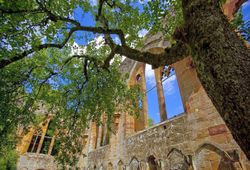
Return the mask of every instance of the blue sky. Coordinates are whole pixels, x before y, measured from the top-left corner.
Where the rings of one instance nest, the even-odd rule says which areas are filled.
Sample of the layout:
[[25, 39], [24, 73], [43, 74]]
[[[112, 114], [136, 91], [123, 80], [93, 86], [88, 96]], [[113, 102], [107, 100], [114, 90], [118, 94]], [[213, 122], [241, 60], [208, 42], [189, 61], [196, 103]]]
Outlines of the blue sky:
[[249, 0], [243, 4], [242, 7], [243, 19], [245, 22], [250, 20], [250, 0]]
[[[164, 95], [168, 117], [169, 118], [174, 117], [174, 116], [184, 112], [183, 106], [180, 95], [179, 90], [177, 78], [174, 74], [170, 78], [163, 82]], [[160, 117], [158, 103], [157, 93], [157, 89], [155, 88], [156, 84], [154, 75], [154, 71], [152, 70], [150, 65], [146, 65], [146, 84], [147, 90], [152, 89], [151, 91], [147, 93], [148, 107], [148, 111], [149, 117], [153, 119], [155, 124], [156, 123], [160, 122]], [[93, 16], [89, 13], [85, 13], [79, 8], [77, 8], [74, 12], [73, 17], [79, 21], [80, 21], [82, 25], [89, 26], [94, 26], [95, 24]], [[242, 7], [243, 18], [244, 22], [249, 21], [250, 19], [250, 0], [249, 0], [243, 4]], [[84, 34], [87, 35], [87, 33], [85, 32], [77, 32], [76, 34], [76, 38], [75, 40], [77, 44], [81, 45], [85, 45], [91, 40], [84, 40]], [[88, 34], [88, 37], [91, 39], [95, 37], [94, 34]], [[138, 4], [132, 4], [137, 7], [141, 7], [140, 3], [136, 3]], [[93, 5], [98, 1], [95, 0], [90, 0]], [[144, 34], [148, 31], [143, 30], [143, 34]]]
[[[79, 6], [78, 8], [76, 8], [73, 15], [74, 19], [78, 20], [81, 24], [81, 25], [88, 26], [95, 26], [95, 19], [91, 13], [89, 12], [87, 13], [83, 11]], [[87, 45], [88, 41], [89, 43], [88, 39], [86, 42], [84, 35], [85, 36], [84, 34], [89, 34], [89, 38], [93, 39], [95, 37], [93, 33], [90, 33], [82, 31], [77, 31], [75, 37], [76, 35], [75, 42], [79, 45]]]

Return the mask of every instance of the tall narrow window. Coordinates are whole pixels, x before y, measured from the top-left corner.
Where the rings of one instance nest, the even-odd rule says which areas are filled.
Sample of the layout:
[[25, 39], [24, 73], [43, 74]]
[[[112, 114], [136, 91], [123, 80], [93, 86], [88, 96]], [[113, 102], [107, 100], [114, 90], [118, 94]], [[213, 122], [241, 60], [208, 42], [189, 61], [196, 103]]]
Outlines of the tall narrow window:
[[39, 129], [34, 132], [34, 133], [31, 141], [27, 152], [31, 152], [35, 153], [37, 151], [39, 143], [40, 143], [41, 138], [42, 134], [42, 130], [40, 129]]
[[55, 130], [55, 125], [56, 127], [55, 121], [51, 120], [53, 121], [50, 121], [45, 135], [43, 143], [41, 150], [41, 153], [46, 154], [48, 154], [49, 148], [51, 144], [52, 138], [54, 134]]
[[146, 64], [145, 72], [146, 80], [146, 91], [148, 107], [148, 116], [151, 124], [159, 123], [160, 121], [160, 117], [159, 104], [158, 100], [157, 91], [156, 83], [154, 71], [151, 66], [151, 65]]
[[177, 79], [174, 68], [173, 68], [169, 66], [165, 66], [163, 69], [162, 74], [162, 82], [164, 93], [165, 102], [166, 106], [166, 111], [168, 115], [168, 118], [171, 118], [176, 116], [184, 112], [183, 104], [182, 102], [180, 93]]
[[124, 166], [122, 161], [120, 160], [118, 163], [118, 170], [123, 170], [123, 166]]

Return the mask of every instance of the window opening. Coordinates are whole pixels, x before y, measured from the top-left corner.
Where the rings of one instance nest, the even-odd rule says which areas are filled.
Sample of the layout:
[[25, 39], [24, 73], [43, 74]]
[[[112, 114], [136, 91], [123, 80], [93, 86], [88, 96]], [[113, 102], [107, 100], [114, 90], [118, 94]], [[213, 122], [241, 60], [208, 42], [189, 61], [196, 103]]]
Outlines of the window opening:
[[41, 138], [42, 134], [42, 130], [40, 129], [39, 129], [34, 132], [36, 133], [34, 133], [31, 141], [27, 152], [30, 152], [35, 153], [37, 151]]
[[158, 169], [158, 165], [154, 156], [153, 157], [152, 155], [148, 157], [149, 170], [157, 170]]
[[53, 136], [55, 131], [55, 125], [56, 127], [55, 121], [51, 120], [53, 121], [50, 121], [45, 135], [44, 138], [43, 145], [42, 143], [41, 153], [46, 154], [48, 154], [49, 149], [52, 139]]
[[141, 82], [142, 78], [141, 74], [137, 74], [136, 77], [136, 82], [139, 83]]
[[150, 120], [151, 124], [155, 124], [160, 122], [160, 115], [158, 99], [156, 84], [155, 75], [154, 71], [151, 66], [151, 65], [146, 64], [145, 70], [146, 82], [146, 92], [148, 107], [148, 116]]
[[184, 111], [183, 103], [182, 102], [180, 92], [176, 75], [174, 68], [170, 66], [166, 66], [163, 68], [162, 75], [162, 82], [164, 94], [166, 109], [166, 113], [167, 111], [168, 118], [176, 117], [178, 115], [183, 113]]

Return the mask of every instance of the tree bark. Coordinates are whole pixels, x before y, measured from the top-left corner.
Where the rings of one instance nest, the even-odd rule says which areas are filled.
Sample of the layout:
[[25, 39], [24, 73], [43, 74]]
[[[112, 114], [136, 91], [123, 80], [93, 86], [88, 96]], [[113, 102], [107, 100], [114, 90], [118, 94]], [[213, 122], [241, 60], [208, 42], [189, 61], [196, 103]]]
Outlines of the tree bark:
[[244, 44], [244, 43], [233, 30], [227, 19], [222, 12], [218, 3], [217, 0], [182, 0], [184, 19], [185, 20], [184, 29], [186, 33], [187, 42], [191, 48], [192, 57], [200, 80], [207, 93], [210, 98], [233, 135], [233, 137], [246, 155], [249, 160], [250, 158], [250, 52]]

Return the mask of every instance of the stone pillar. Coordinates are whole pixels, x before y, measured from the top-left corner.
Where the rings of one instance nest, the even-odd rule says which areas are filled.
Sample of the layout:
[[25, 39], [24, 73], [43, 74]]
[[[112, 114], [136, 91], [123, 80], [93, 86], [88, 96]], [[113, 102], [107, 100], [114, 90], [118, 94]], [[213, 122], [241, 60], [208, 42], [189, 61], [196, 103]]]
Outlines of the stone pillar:
[[48, 155], [51, 155], [52, 151], [55, 141], [55, 136], [54, 134], [51, 140], [50, 147], [49, 145]]
[[160, 115], [160, 119], [162, 123], [164, 121], [167, 120], [167, 115], [166, 111], [165, 100], [163, 90], [161, 75], [161, 69], [163, 68], [158, 67], [160, 68], [158, 68], [154, 70], [156, 83], [157, 90], [158, 100]]
[[134, 133], [135, 131], [135, 121], [134, 116], [133, 116], [128, 113], [123, 113], [125, 114], [125, 118], [123, 119], [125, 119], [124, 123], [125, 131], [125, 136], [128, 136]]
[[94, 150], [96, 147], [96, 141], [97, 137], [96, 130], [97, 132], [97, 127], [95, 122], [91, 122], [90, 125], [90, 132], [89, 139], [90, 137], [89, 144], [89, 152]]
[[96, 148], [99, 148], [101, 146], [102, 132], [102, 125], [99, 125], [98, 128], [98, 132], [97, 143]]
[[143, 116], [144, 124], [144, 128], [147, 128], [148, 126], [148, 106], [146, 92], [146, 85], [145, 70], [145, 65], [146, 67], [145, 63], [142, 67], [143, 67], [142, 78], [141, 85], [141, 89], [143, 93], [142, 106], [143, 104]]
[[40, 140], [39, 143], [36, 153], [40, 153], [44, 140], [44, 138], [46, 134], [48, 126], [50, 120], [47, 120], [46, 125], [42, 127], [42, 135]]
[[172, 66], [174, 67], [176, 75], [178, 82], [180, 92], [182, 100], [182, 104], [183, 102], [185, 112], [189, 112], [188, 103], [191, 95], [195, 93], [201, 88], [201, 84], [197, 76], [197, 74], [193, 66], [192, 62], [191, 57], [188, 57], [184, 59], [173, 64]]

